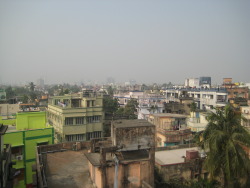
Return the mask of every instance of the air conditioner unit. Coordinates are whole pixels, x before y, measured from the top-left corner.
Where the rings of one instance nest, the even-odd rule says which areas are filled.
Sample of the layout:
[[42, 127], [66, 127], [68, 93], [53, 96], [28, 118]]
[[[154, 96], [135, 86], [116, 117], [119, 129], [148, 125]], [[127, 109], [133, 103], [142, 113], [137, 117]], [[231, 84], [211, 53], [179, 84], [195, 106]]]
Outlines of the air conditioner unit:
[[23, 156], [21, 155], [19, 155], [15, 157], [17, 158], [15, 159], [19, 160], [23, 160]]

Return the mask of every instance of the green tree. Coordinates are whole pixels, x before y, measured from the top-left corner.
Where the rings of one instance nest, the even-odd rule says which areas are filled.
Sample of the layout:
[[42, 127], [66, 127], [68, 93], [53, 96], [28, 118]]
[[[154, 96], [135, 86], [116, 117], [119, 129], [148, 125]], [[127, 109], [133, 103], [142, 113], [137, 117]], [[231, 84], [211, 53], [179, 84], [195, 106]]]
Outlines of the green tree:
[[241, 180], [247, 180], [250, 176], [250, 161], [243, 147], [250, 147], [250, 135], [248, 131], [243, 127], [241, 125], [242, 120], [244, 120], [239, 112], [238, 112], [230, 105], [228, 105], [223, 109], [216, 108], [216, 111], [211, 113], [207, 116], [208, 124], [206, 128], [202, 134], [201, 133], [202, 138], [199, 142], [200, 146], [205, 149], [207, 153], [207, 157], [205, 163], [205, 168], [209, 171], [211, 179], [215, 179], [218, 175], [224, 178], [224, 187], [233, 187], [238, 183], [240, 183], [236, 181], [241, 178]]
[[137, 119], [137, 115], [136, 115], [138, 103], [136, 99], [131, 98], [127, 103], [127, 104], [124, 108], [124, 115], [129, 117], [129, 119]]
[[70, 92], [70, 90], [69, 89], [65, 89], [64, 94], [69, 94]]
[[112, 115], [118, 110], [119, 106], [118, 99], [115, 98], [114, 100], [111, 96], [104, 96], [103, 101], [103, 106], [105, 114], [110, 115]]
[[23, 103], [28, 103], [29, 97], [27, 95], [23, 95], [22, 100]]
[[197, 108], [197, 106], [195, 102], [192, 102], [190, 105], [190, 111], [192, 112], [196, 112]]
[[114, 90], [110, 85], [107, 89], [107, 91], [108, 95], [113, 96], [114, 92]]
[[35, 102], [35, 101], [37, 98], [38, 97], [36, 93], [34, 92], [32, 92], [29, 94], [31, 102]]
[[190, 110], [192, 113], [194, 118], [194, 115], [197, 109], [197, 106], [195, 102], [192, 102], [190, 105]]
[[12, 87], [10, 86], [5, 89], [6, 95], [7, 100], [8, 99], [12, 98], [16, 95]]
[[34, 92], [35, 86], [36, 85], [32, 82], [30, 82], [29, 85], [30, 91], [33, 92]]
[[155, 111], [158, 112], [158, 106], [156, 105], [152, 105], [149, 110], [151, 112], [155, 113]]

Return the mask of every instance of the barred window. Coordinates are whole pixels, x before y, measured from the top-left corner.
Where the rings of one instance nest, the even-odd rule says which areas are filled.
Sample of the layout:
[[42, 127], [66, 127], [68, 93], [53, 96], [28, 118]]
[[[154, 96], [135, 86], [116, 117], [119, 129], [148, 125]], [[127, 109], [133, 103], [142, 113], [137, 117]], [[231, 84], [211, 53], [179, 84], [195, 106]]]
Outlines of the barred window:
[[77, 125], [82, 124], [84, 124], [84, 117], [76, 117], [76, 123]]
[[87, 123], [95, 123], [100, 122], [101, 118], [101, 116], [88, 116], [87, 119]]
[[65, 118], [65, 125], [73, 125], [73, 118]]
[[85, 139], [85, 134], [77, 134], [73, 135], [66, 135], [66, 137], [65, 137], [67, 141], [84, 141]]
[[93, 138], [100, 138], [101, 136], [101, 131], [96, 131], [94, 132], [88, 132], [87, 135], [87, 140], [89, 140]]

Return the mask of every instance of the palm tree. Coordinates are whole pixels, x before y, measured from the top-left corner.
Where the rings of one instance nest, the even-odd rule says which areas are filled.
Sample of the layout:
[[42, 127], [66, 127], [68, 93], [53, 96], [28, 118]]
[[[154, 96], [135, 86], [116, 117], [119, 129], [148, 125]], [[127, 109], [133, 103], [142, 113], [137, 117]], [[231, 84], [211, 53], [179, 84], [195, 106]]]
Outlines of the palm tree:
[[35, 87], [36, 85], [32, 82], [30, 82], [29, 85], [30, 91], [33, 92], [34, 92]]
[[237, 183], [238, 178], [242, 180], [247, 180], [250, 176], [250, 161], [243, 147], [250, 148], [250, 134], [245, 128], [241, 126], [241, 122], [243, 119], [240, 113], [237, 112], [231, 105], [227, 105], [224, 109], [215, 108], [216, 111], [211, 113], [207, 116], [208, 124], [206, 128], [202, 134], [202, 141], [200, 141], [200, 146], [207, 151], [207, 157], [205, 163], [206, 168], [210, 174], [210, 178], [215, 180], [218, 175], [224, 179], [224, 187], [234, 187], [234, 184]]

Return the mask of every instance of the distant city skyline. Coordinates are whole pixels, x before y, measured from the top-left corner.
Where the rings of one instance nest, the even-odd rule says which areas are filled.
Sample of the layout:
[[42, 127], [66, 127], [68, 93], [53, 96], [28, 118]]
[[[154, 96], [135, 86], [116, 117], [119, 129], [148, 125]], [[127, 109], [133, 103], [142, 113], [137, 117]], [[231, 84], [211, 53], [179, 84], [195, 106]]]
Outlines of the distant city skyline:
[[184, 84], [186, 78], [198, 78], [202, 76], [211, 76], [213, 84], [221, 84], [224, 77], [232, 77], [234, 82], [250, 82], [249, 72], [250, 56], [250, 1], [239, 0], [205, 1], [190, 0], [172, 1], [75, 1], [57, 0], [49, 1], [0, 1], [0, 83], [17, 84], [31, 82], [36, 83], [37, 79], [43, 78], [46, 84], [59, 83], [78, 83], [90, 80], [106, 84], [107, 78], [112, 77], [119, 83], [128, 81], [132, 79], [140, 83], [167, 83]]

